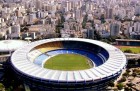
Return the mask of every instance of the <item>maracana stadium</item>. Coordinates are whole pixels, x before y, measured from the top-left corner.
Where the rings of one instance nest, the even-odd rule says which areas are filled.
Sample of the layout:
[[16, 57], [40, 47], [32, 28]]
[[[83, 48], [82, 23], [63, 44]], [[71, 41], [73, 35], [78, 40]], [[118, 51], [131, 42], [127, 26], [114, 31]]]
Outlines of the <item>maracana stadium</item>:
[[34, 42], [31, 43], [23, 47], [22, 47], [15, 51], [11, 57], [11, 62], [12, 68], [17, 75], [17, 77], [30, 87], [30, 88], [35, 89], [38, 91], [44, 91], [48, 89], [65, 90], [73, 89], [77, 90], [86, 89], [94, 89], [95, 91], [99, 90], [100, 91], [105, 88], [110, 81], [113, 81], [117, 79], [125, 68], [127, 63], [126, 57], [125, 56], [122, 51], [115, 47], [106, 43], [94, 40], [78, 38], [54, 38], [52, 39], [47, 39]]

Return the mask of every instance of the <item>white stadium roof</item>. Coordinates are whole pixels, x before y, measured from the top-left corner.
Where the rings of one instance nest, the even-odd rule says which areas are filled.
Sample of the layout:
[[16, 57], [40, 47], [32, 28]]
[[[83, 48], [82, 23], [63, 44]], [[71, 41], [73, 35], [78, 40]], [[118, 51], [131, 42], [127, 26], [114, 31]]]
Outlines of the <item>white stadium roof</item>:
[[[114, 75], [119, 72], [125, 67], [127, 62], [126, 59], [126, 58], [122, 51], [121, 51], [115, 47], [106, 43], [101, 42], [99, 41], [87, 39], [73, 38], [56, 38], [54, 39], [48, 39], [34, 42], [26, 46], [19, 49], [14, 52], [11, 58], [11, 62], [15, 69], [19, 71], [28, 76], [35, 78], [39, 78], [39, 79], [55, 81], [64, 82], [77, 82], [86, 81], [97, 80]], [[61, 41], [62, 40], [66, 40], [81, 41], [88, 42], [94, 44], [95, 44], [102, 47], [108, 51], [109, 55], [109, 57], [107, 61], [103, 64], [97, 67], [94, 67], [86, 70], [72, 71], [66, 71], [54, 70], [43, 68], [33, 63], [28, 59], [27, 55], [30, 51], [31, 50], [35, 47], [41, 44], [43, 44], [49, 42], [57, 41]]]
[[28, 44], [28, 42], [21, 40], [4, 40], [0, 41], [0, 52], [3, 52], [14, 51], [19, 48], [27, 44]]

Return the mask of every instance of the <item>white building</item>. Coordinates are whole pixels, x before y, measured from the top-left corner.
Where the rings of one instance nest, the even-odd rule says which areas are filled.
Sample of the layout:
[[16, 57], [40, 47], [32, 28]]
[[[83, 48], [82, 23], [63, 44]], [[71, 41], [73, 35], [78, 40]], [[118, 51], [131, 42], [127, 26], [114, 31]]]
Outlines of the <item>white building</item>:
[[9, 28], [9, 35], [7, 35], [11, 38], [15, 38], [20, 37], [20, 25], [18, 24], [19, 25], [14, 25], [10, 27]]
[[110, 28], [110, 36], [118, 36], [120, 31], [120, 24], [116, 23], [111, 23]]
[[135, 24], [134, 22], [134, 32], [140, 33], [140, 22], [136, 22]]
[[136, 16], [138, 14], [140, 14], [140, 6], [136, 6], [135, 8], [135, 12]]

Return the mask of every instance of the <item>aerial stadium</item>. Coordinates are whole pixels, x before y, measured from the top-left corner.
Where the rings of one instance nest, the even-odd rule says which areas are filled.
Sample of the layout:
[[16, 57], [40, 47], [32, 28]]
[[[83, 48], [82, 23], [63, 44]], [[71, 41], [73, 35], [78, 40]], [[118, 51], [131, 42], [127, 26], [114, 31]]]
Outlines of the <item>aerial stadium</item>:
[[32, 89], [36, 89], [37, 91], [41, 90], [45, 91], [44, 89], [48, 90], [49, 89], [64, 90], [73, 89], [77, 90], [88, 89], [100, 90], [105, 88], [110, 81], [113, 81], [117, 79], [125, 68], [127, 63], [126, 57], [125, 56], [122, 51], [115, 47], [106, 43], [94, 40], [77, 38], [54, 38], [52, 39], [47, 39], [34, 42], [31, 43], [25, 46], [20, 48], [14, 52], [11, 58], [11, 64], [12, 68], [17, 75], [17, 77], [30, 87]]

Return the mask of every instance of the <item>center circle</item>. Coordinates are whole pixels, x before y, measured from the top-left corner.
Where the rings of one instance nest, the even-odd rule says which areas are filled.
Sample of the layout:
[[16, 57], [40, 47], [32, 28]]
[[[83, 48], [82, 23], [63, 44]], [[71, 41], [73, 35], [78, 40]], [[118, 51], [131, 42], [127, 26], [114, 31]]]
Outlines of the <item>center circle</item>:
[[78, 54], [59, 54], [57, 55], [56, 55], [48, 59], [44, 64], [44, 68], [56, 70], [70, 71], [79, 70], [83, 70], [91, 68], [95, 65], [94, 64], [92, 61], [93, 60], [91, 60], [85, 56]]

